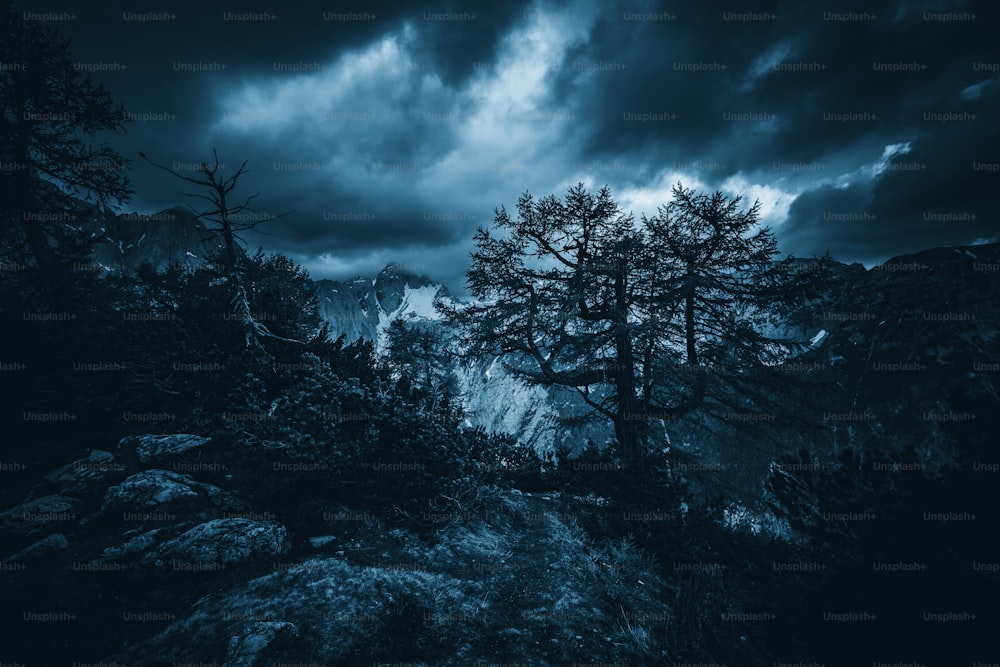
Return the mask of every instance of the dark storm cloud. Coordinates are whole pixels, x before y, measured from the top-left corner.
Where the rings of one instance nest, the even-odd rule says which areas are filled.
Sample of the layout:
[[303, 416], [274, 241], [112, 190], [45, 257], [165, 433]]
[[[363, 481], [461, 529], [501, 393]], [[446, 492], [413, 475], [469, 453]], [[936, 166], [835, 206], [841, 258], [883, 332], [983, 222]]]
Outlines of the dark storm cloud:
[[[841, 189], [832, 185], [819, 186], [800, 195], [790, 207], [789, 215], [796, 222], [786, 227], [782, 240], [786, 246], [807, 249], [799, 255], [820, 255], [828, 253], [836, 258], [855, 255], [863, 239], [870, 243], [880, 226], [877, 215], [870, 210], [872, 194], [869, 188], [860, 184], [853, 184]], [[867, 256], [851, 258], [855, 260], [871, 259]]]
[[[990, 192], [998, 185], [996, 172], [971, 170], [974, 161], [997, 162], [997, 89], [996, 10], [985, 3], [942, 2], [856, 3], [848, 8], [793, 2], [730, 6], [663, 2], [639, 8], [625, 1], [601, 14], [590, 39], [568, 54], [555, 85], [573, 109], [590, 109], [587, 142], [590, 151], [608, 161], [627, 155], [637, 184], [659, 170], [697, 171], [698, 178], [714, 188], [735, 175], [738, 183], [775, 183], [800, 194], [779, 234], [786, 250], [809, 254], [829, 248], [844, 259], [881, 259], [905, 249], [986, 239], [998, 234]], [[904, 172], [905, 165], [878, 177], [864, 167], [877, 161], [887, 145], [910, 142], [913, 154], [897, 160], [927, 163], [926, 171]], [[824, 211], [863, 208], [878, 216], [862, 225], [831, 224], [821, 219]], [[927, 212], [965, 211], [980, 210], [978, 219], [960, 227], [943, 223]], [[860, 182], [845, 187], [844, 176], [853, 173]]]
[[[756, 3], [751, 10], [716, 3], [691, 6], [666, 1], [639, 9], [629, 1], [602, 9], [588, 42], [568, 53], [555, 85], [569, 105], [589, 109], [590, 149], [611, 156], [625, 151], [648, 150], [661, 159], [671, 156], [687, 159], [699, 153], [726, 158], [731, 172], [769, 166], [772, 161], [812, 160], [847, 144], [915, 122], [925, 105], [955, 97], [957, 90], [983, 79], [970, 67], [975, 59], [990, 56], [994, 25], [988, 12], [959, 26], [923, 20], [923, 11], [915, 7], [894, 22], [895, 3], [871, 3], [853, 14], [875, 16], [873, 20], [847, 18], [851, 12], [807, 3]], [[823, 117], [847, 112], [868, 112], [876, 117], [870, 122], [842, 122]], [[625, 117], [641, 111], [664, 112], [676, 118], [658, 122]], [[926, 69], [896, 72], [875, 69], [900, 65], [926, 65]], [[746, 114], [756, 114], [765, 120], [745, 120]]]
[[[73, 40], [72, 54], [110, 89], [132, 115], [125, 136], [109, 137], [110, 143], [135, 162], [130, 176], [137, 193], [130, 207], [149, 211], [192, 201], [178, 194], [193, 189], [137, 159], [140, 150], [158, 162], [192, 176], [200, 160], [211, 160], [214, 147], [230, 174], [246, 159], [250, 172], [240, 181], [242, 194], [262, 193], [254, 202], [264, 216], [292, 211], [289, 215], [259, 228], [272, 236], [249, 235], [250, 240], [306, 259], [334, 251], [346, 256], [381, 249], [437, 247], [471, 237], [468, 213], [446, 203], [431, 203], [405, 183], [454, 147], [449, 114], [462, 113], [466, 105], [449, 93], [496, 59], [497, 44], [515, 22], [524, 20], [526, 4], [515, 2], [472, 8], [445, 0], [421, 2], [275, 3], [170, 3], [169, 9], [127, 2], [73, 3], [55, 9], [49, 2], [21, 2], [18, 9], [34, 15], [60, 11], [72, 18], [49, 25]], [[271, 109], [276, 124], [252, 122], [261, 110], [232, 103], [241, 85], [265, 88], [335, 67], [340, 60], [408, 26], [407, 48], [397, 62], [381, 62], [369, 86], [360, 80], [350, 91], [358, 96], [335, 108], [310, 110], [323, 118], [299, 129], [281, 122], [283, 116], [295, 116], [299, 109]], [[315, 124], [335, 126], [341, 135], [314, 136]], [[428, 90], [428, 79], [440, 82], [440, 89]]]
[[[891, 256], [920, 250], [937, 245], [961, 245], [995, 239], [1000, 231], [997, 222], [998, 207], [989, 194], [997, 191], [999, 165], [995, 148], [1000, 145], [1000, 132], [995, 125], [985, 127], [972, 121], [953, 121], [949, 127], [926, 133], [914, 141], [912, 151], [895, 156], [872, 182], [860, 181], [844, 189], [825, 186], [801, 194], [790, 207], [788, 222], [782, 227], [782, 245], [799, 250], [799, 254], [821, 254], [828, 251], [835, 257], [874, 263]], [[979, 111], [977, 115], [977, 120], [986, 116]]]
[[[524, 12], [521, 2], [475, 11], [460, 22], [446, 20], [466, 11], [449, 1], [301, 3], [281, 2], [224, 3], [170, 2], [168, 7], [151, 9], [148, 4], [117, 0], [101, 3], [67, 2], [57, 8], [50, 2], [21, 1], [17, 5], [25, 13], [65, 12], [73, 18], [48, 24], [62, 35], [73, 38], [73, 56], [82, 63], [111, 65], [117, 69], [95, 72], [95, 77], [108, 85], [131, 113], [174, 114], [175, 120], [129, 122], [129, 137], [121, 143], [128, 157], [135, 157], [135, 145], [151, 155], [183, 150], [193, 153], [207, 152], [208, 128], [216, 119], [216, 92], [233, 81], [269, 79], [326, 65], [340, 53], [364, 46], [406, 20], [419, 27], [420, 60], [399, 65], [417, 70], [435, 71], [450, 85], [458, 85], [475, 71], [476, 61], [492, 61], [496, 42]], [[137, 182], [145, 193], [160, 190], [137, 175]], [[400, 141], [399, 135], [383, 141]]]
[[[215, 147], [229, 170], [250, 162], [242, 193], [262, 192], [255, 202], [265, 213], [292, 213], [260, 228], [271, 236], [251, 236], [250, 243], [289, 253], [319, 275], [341, 277], [384, 261], [427, 262], [436, 276], [460, 284], [475, 227], [490, 224], [494, 206], [512, 208], [521, 192], [562, 194], [579, 179], [597, 187], [606, 183], [630, 211], [653, 214], [676, 180], [763, 199], [766, 222], [775, 227], [783, 249], [800, 255], [831, 251], [838, 259], [876, 261], [907, 250], [990, 238], [996, 235], [992, 193], [1000, 177], [987, 166], [997, 164], [1000, 56], [993, 44], [998, 11], [983, 2], [877, 2], [819, 6], [803, 2], [703, 3], [577, 0], [573, 2], [471, 3], [426, 2], [181, 4], [164, 11], [123, 1], [64, 8], [78, 18], [51, 26], [74, 38], [73, 54], [83, 63], [121, 63], [126, 69], [94, 72], [133, 113], [174, 114], [176, 119], [129, 122], [128, 134], [111, 142], [133, 160], [139, 151], [187, 173]], [[154, 211], [188, 201], [177, 194], [185, 185], [138, 160], [130, 175], [138, 192], [134, 208]], [[835, 214], [862, 210], [872, 217], [859, 224]], [[24, 11], [57, 11], [50, 3], [21, 2]], [[978, 216], [958, 223], [938, 214], [963, 212]]]

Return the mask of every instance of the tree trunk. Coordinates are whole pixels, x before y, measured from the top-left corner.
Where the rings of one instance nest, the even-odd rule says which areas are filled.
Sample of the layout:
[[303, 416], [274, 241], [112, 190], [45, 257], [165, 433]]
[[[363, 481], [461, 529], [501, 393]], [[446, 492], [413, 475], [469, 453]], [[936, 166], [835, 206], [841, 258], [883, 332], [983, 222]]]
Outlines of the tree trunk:
[[[14, 165], [25, 167], [14, 170], [12, 196], [14, 198], [12, 215], [16, 216], [12, 223], [20, 227], [27, 245], [27, 248], [42, 273], [53, 269], [54, 258], [40, 223], [37, 219], [30, 219], [26, 216], [38, 213], [34, 187], [35, 173], [30, 161], [27, 129], [19, 122], [12, 154]], [[18, 114], [17, 119], [21, 118], [20, 107], [15, 107]]]
[[243, 282], [239, 258], [236, 248], [235, 237], [227, 210], [225, 191], [218, 187], [220, 217], [229, 267], [230, 279], [232, 281], [234, 310], [241, 320], [244, 331], [245, 344], [247, 348], [260, 346], [257, 336], [256, 325], [251, 312], [247, 295]]
[[646, 437], [648, 424], [645, 413], [628, 409], [617, 414], [614, 421], [615, 434], [620, 446], [623, 461], [625, 466], [631, 469], [636, 469], [640, 467], [644, 458]]
[[688, 273], [688, 291], [685, 301], [685, 326], [686, 348], [686, 362], [688, 366], [695, 366], [698, 362], [698, 357], [695, 342], [695, 286], [694, 282], [695, 276], [690, 270]]
[[642, 410], [636, 394], [636, 383], [634, 371], [634, 355], [632, 339], [628, 327], [627, 295], [624, 272], [615, 277], [615, 339], [617, 366], [614, 374], [617, 394], [618, 410], [614, 421], [616, 436], [619, 442], [626, 465], [634, 468], [640, 466], [645, 452], [646, 436], [648, 429], [648, 415]]
[[30, 161], [27, 135], [21, 134], [22, 138], [15, 143], [13, 154], [14, 163], [25, 166], [25, 169], [16, 170], [13, 179], [13, 207], [11, 224], [19, 228], [23, 236], [29, 255], [34, 259], [38, 273], [38, 284], [42, 286], [51, 308], [64, 308], [74, 301], [71, 297], [72, 283], [68, 266], [59, 261], [56, 249], [51, 246], [43, 225], [60, 223], [46, 223], [33, 216], [39, 213], [35, 170]]

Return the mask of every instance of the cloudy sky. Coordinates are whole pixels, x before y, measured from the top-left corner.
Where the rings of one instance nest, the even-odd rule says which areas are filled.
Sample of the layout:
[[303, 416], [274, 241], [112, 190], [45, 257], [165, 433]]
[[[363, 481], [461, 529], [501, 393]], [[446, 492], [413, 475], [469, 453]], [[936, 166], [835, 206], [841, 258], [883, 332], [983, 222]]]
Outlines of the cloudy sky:
[[298, 259], [317, 277], [371, 275], [393, 260], [461, 289], [476, 226], [489, 226], [499, 205], [514, 210], [519, 194], [560, 194], [577, 181], [597, 189], [606, 183], [625, 210], [653, 215], [677, 182], [761, 200], [763, 222], [776, 231], [782, 251], [802, 257], [829, 252], [838, 260], [871, 263], [931, 246], [986, 242], [1000, 238], [995, 194], [1000, 191], [1000, 61], [998, 8], [994, 2], [896, 0], [832, 4], [804, 2], [603, 1], [461, 3], [438, 0], [351, 3], [277, 2], [88, 2], [19, 0], [18, 9], [73, 39], [73, 55], [134, 114], [127, 133], [110, 141], [133, 163], [130, 177], [138, 193], [127, 209], [150, 213], [185, 202], [182, 184], [138, 159], [138, 152], [182, 170], [210, 156], [214, 146], [228, 170], [247, 159], [250, 172], [240, 183], [266, 213], [292, 212], [249, 240]]

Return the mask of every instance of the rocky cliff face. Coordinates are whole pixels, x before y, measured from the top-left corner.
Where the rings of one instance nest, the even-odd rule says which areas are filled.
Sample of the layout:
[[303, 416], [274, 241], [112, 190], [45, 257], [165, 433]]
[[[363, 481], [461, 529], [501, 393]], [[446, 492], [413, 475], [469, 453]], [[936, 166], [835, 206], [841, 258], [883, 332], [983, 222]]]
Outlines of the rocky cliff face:
[[376, 342], [378, 348], [383, 327], [396, 316], [430, 321], [439, 319], [432, 304], [435, 298], [448, 296], [448, 290], [443, 286], [432, 282], [429, 278], [405, 271], [396, 265], [389, 264], [373, 278], [359, 276], [345, 281], [323, 280], [316, 281], [320, 315], [329, 323], [332, 337], [345, 336], [345, 342], [352, 342], [360, 338]]
[[93, 261], [97, 264], [110, 267], [122, 273], [131, 273], [144, 263], [150, 263], [159, 270], [172, 266], [187, 269], [195, 269], [209, 264], [212, 256], [224, 250], [221, 238], [214, 234], [188, 209], [176, 207], [154, 214], [126, 214], [114, 216], [104, 221], [104, 241], [97, 244], [93, 254]]
[[375, 298], [371, 279], [358, 277], [347, 281], [320, 280], [316, 282], [319, 312], [322, 318], [330, 324], [332, 337], [345, 336], [345, 341], [350, 342], [358, 339], [373, 340], [377, 339], [378, 315], [379, 306]]
[[90, 257], [74, 268], [81, 271], [112, 272], [123, 275], [133, 273], [146, 262], [161, 271], [171, 267], [195, 269], [208, 265], [212, 257], [223, 250], [222, 239], [211, 230], [188, 208], [174, 207], [154, 214], [120, 213], [97, 209], [93, 204], [77, 199], [69, 198], [67, 204], [73, 224], [85, 231], [94, 244]]

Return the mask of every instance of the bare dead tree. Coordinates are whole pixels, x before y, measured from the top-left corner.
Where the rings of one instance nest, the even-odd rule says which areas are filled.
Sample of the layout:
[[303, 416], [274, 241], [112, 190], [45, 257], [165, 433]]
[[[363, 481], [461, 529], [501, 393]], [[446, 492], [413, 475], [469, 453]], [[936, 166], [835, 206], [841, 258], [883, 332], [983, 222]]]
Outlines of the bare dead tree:
[[191, 206], [196, 218], [218, 224], [217, 233], [221, 235], [224, 243], [226, 267], [233, 294], [232, 299], [233, 311], [242, 323], [246, 348], [262, 350], [261, 338], [267, 338], [305, 345], [305, 341], [284, 338], [273, 333], [262, 323], [254, 317], [247, 295], [242, 253], [238, 249], [238, 244], [245, 244], [238, 234], [250, 230], [255, 230], [259, 224], [283, 217], [288, 213], [252, 220], [243, 219], [246, 213], [263, 213], [249, 204], [261, 193], [247, 196], [240, 204], [232, 205], [229, 198], [237, 186], [240, 177], [247, 173], [247, 160], [229, 178], [222, 178], [218, 172], [225, 167], [218, 160], [217, 150], [213, 149], [213, 163], [200, 162], [201, 177], [188, 176], [153, 161], [143, 153], [138, 154], [150, 164], [183, 181], [205, 188], [208, 194], [185, 192], [180, 194], [209, 202], [209, 210], [199, 211]]

